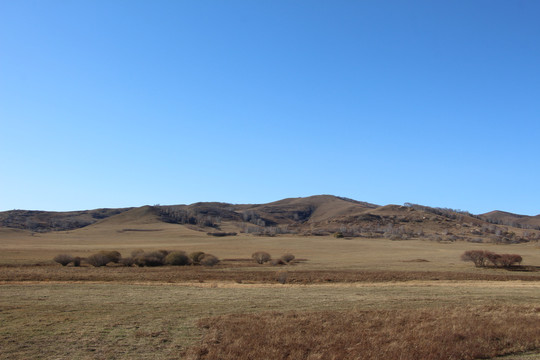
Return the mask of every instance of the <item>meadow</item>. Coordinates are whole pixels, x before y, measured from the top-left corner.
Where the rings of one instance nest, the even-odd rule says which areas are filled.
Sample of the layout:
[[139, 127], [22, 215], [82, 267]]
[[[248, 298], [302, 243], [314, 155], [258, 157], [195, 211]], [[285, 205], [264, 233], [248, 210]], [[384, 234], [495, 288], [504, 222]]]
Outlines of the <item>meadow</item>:
[[[463, 242], [444, 243], [421, 240], [394, 241], [379, 239], [289, 236], [257, 237], [246, 235], [218, 238], [186, 228], [164, 223], [140, 225], [139, 232], [122, 228], [90, 227], [68, 232], [35, 234], [2, 229], [0, 250], [0, 359], [279, 359], [415, 359], [473, 359], [477, 358], [538, 359], [540, 348], [540, 271], [540, 246], [536, 243], [509, 245], [475, 244]], [[201, 251], [213, 253], [223, 261], [210, 269], [202, 266], [142, 268], [111, 265], [102, 268], [62, 266], [51, 261], [57, 253], [66, 253], [84, 257], [100, 250], [118, 250], [125, 256], [135, 249]], [[460, 254], [470, 249], [484, 249], [501, 253], [516, 253], [523, 256], [523, 271], [478, 267], [460, 260]], [[292, 252], [298, 258], [293, 264], [284, 266], [258, 265], [250, 259], [251, 253], [259, 250], [267, 251], [274, 256]]]

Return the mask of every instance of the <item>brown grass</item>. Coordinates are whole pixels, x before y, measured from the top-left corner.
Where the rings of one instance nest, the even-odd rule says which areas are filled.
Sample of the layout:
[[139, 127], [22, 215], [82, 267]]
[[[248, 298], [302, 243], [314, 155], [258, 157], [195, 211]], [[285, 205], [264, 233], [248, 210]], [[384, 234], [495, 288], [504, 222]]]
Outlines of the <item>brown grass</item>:
[[202, 342], [190, 350], [189, 359], [359, 359], [397, 359], [404, 360], [423, 359], [427, 360], [448, 359], [478, 359], [533, 350], [540, 348], [540, 308], [511, 306], [452, 307], [408, 310], [358, 311], [292, 312], [288, 313], [274, 312], [259, 314], [228, 315], [201, 320], [199, 324], [205, 331]]
[[[515, 253], [523, 256], [523, 265], [532, 266], [540, 266], [540, 248], [537, 243], [509, 245], [475, 244], [460, 242], [448, 244], [419, 240], [393, 241], [386, 239], [336, 239], [332, 237], [310, 237], [286, 235], [269, 238], [252, 236], [244, 234], [229, 238], [218, 238], [177, 225], [161, 223], [130, 225], [129, 228], [153, 229], [161, 231], [139, 231], [117, 232], [128, 227], [102, 222], [87, 228], [72, 231], [30, 235], [24, 231], [14, 232], [0, 229], [0, 264], [26, 264], [40, 262], [51, 262], [56, 254], [65, 253], [83, 258], [102, 250], [117, 250], [124, 256], [128, 256], [134, 250], [154, 251], [158, 249], [166, 249], [172, 251], [182, 250], [187, 252], [202, 251], [216, 255], [219, 259], [236, 258], [249, 258], [254, 251], [265, 250], [275, 258], [287, 252], [309, 261], [300, 264], [304, 270], [345, 270], [440, 271], [477, 272], [473, 265], [459, 260], [462, 253], [467, 250], [484, 249], [498, 253]], [[417, 259], [428, 260], [424, 262], [408, 262]]]
[[[418, 308], [460, 307], [468, 305], [481, 306], [508, 305], [528, 307], [536, 306], [540, 295], [540, 283], [536, 282], [429, 281], [418, 282], [352, 283], [329, 283], [312, 285], [280, 284], [240, 284], [233, 282], [209, 282], [186, 284], [163, 283], [159, 282], [122, 284], [118, 282], [97, 283], [87, 282], [76, 283], [43, 281], [18, 283], [12, 282], [0, 284], [0, 359], [178, 359], [187, 348], [197, 343], [202, 334], [196, 324], [199, 319], [229, 314], [250, 314], [271, 311], [309, 313], [332, 311], [356, 312], [390, 310], [407, 313]], [[270, 359], [263, 355], [255, 359]]]
[[[493, 313], [491, 306], [523, 306], [526, 311], [540, 296], [540, 273], [534, 271], [540, 264], [539, 244], [500, 245], [459, 243], [445, 244], [417, 240], [393, 241], [382, 239], [337, 239], [330, 237], [279, 236], [272, 238], [255, 237], [244, 234], [229, 238], [218, 238], [178, 225], [153, 222], [145, 218], [134, 223], [103, 221], [83, 229], [65, 232], [36, 234], [0, 228], [0, 288], [0, 359], [178, 359], [187, 348], [199, 340], [203, 330], [195, 325], [199, 319], [231, 314], [231, 319], [249, 319], [255, 312], [280, 311], [279, 319], [290, 319], [293, 313], [307, 322], [312, 314], [315, 322], [329, 311], [343, 317], [377, 316], [384, 318], [383, 314], [408, 314], [418, 308], [438, 308], [443, 305], [453, 309], [474, 305], [478, 312]], [[161, 249], [210, 252], [225, 260], [211, 269], [198, 266], [145, 268], [110, 265], [102, 268], [61, 266], [52, 262], [53, 256], [64, 252], [74, 256], [87, 257], [100, 250], [119, 250], [125, 257], [138, 248], [147, 251]], [[530, 272], [522, 272], [485, 268], [479, 269], [458, 259], [465, 250], [485, 248], [495, 252], [522, 254]], [[256, 265], [248, 256], [261, 248], [275, 256], [288, 252], [308, 260], [285, 266]], [[415, 326], [403, 325], [412, 338], [422, 334]], [[286, 285], [277, 281], [279, 271], [287, 271]], [[274, 358], [263, 353], [254, 359]], [[536, 328], [523, 323], [531, 332]], [[433, 324], [426, 314], [426, 324]], [[384, 325], [392, 330], [392, 322]], [[232, 227], [222, 231], [236, 231]], [[293, 328], [303, 329], [298, 323]], [[40, 262], [41, 266], [29, 265]]]
[[465, 272], [419, 271], [390, 271], [320, 270], [322, 271], [297, 269], [293, 266], [275, 267], [268, 266], [260, 270], [253, 270], [253, 268], [236, 267], [235, 262], [225, 262], [211, 269], [197, 266], [177, 267], [168, 266], [153, 268], [125, 267], [116, 265], [97, 268], [87, 266], [79, 267], [55, 265], [8, 265], [0, 266], [0, 281], [4, 282], [19, 281], [65, 281], [118, 282], [164, 282], [179, 283], [193, 281], [219, 281], [269, 283], [276, 283], [276, 271], [287, 270], [288, 276], [287, 283], [298, 284], [373, 282], [401, 282], [417, 280], [456, 280], [463, 281], [467, 280], [490, 281], [540, 281], [538, 273], [526, 274], [501, 270], [499, 274], [477, 272], [473, 273]]

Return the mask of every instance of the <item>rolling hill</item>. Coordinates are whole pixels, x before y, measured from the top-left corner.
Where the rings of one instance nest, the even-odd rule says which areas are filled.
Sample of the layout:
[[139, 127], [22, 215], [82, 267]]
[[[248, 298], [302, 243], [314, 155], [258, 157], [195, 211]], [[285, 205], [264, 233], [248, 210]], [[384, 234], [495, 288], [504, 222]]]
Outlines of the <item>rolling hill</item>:
[[394, 239], [425, 238], [450, 241], [461, 240], [476, 241], [480, 238], [490, 237], [492, 241], [509, 242], [520, 242], [540, 238], [540, 216], [527, 216], [498, 211], [477, 215], [450, 209], [434, 208], [412, 204], [383, 206], [330, 195], [318, 195], [301, 198], [289, 198], [265, 204], [233, 204], [213, 202], [201, 202], [188, 205], [146, 206], [136, 208], [102, 209], [67, 212], [57, 212], [14, 210], [0, 213], [0, 227], [38, 232], [45, 232], [85, 228], [146, 229], [159, 229], [168, 226], [185, 226], [192, 230], [217, 233], [223, 231], [272, 236], [281, 234], [318, 235], [331, 235], [350, 237], [386, 237]]
[[532, 216], [521, 215], [497, 210], [498, 211], [494, 211], [479, 215], [480, 218], [484, 220], [492, 223], [512, 226], [516, 227], [529, 228], [540, 228], [540, 215]]

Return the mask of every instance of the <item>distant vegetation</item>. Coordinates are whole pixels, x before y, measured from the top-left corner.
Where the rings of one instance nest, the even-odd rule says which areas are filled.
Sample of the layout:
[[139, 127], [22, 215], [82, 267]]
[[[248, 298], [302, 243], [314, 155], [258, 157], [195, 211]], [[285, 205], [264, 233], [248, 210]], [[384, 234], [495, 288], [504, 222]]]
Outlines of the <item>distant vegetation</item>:
[[203, 227], [211, 227], [218, 228], [221, 222], [221, 217], [219, 214], [211, 215], [202, 213], [198, 213], [194, 210], [186, 209], [175, 207], [159, 207], [159, 214], [162, 221], [170, 223], [181, 224], [186, 224], [197, 225]]
[[74, 266], [80, 266], [82, 261], [95, 267], [102, 267], [111, 264], [117, 264], [129, 267], [135, 265], [139, 267], [152, 267], [168, 265], [175, 266], [198, 265], [209, 266], [213, 266], [221, 262], [216, 256], [199, 251], [188, 255], [183, 251], [172, 251], [162, 250], [147, 252], [140, 250], [134, 250], [130, 257], [122, 257], [118, 251], [101, 251], [88, 257], [83, 259], [66, 254], [60, 254], [54, 257], [54, 261], [65, 267], [72, 262]]
[[271, 260], [271, 257], [269, 253], [263, 251], [259, 251], [252, 254], [252, 257], [258, 264], [262, 264]]
[[236, 236], [238, 234], [235, 232], [208, 232], [207, 235], [218, 237], [232, 236]]
[[55, 256], [53, 260], [63, 266], [67, 266], [69, 263], [73, 262], [74, 259], [75, 258], [70, 255], [66, 254], [60, 254], [56, 256]]
[[520, 255], [514, 254], [496, 254], [496, 253], [484, 250], [470, 250], [463, 253], [461, 257], [462, 261], [470, 261], [474, 263], [476, 267], [487, 267], [491, 262], [492, 266], [509, 268], [515, 265], [520, 265], [523, 259]]
[[252, 258], [255, 262], [259, 264], [263, 264], [269, 262], [273, 265], [283, 265], [287, 264], [291, 262], [295, 259], [294, 255], [289, 253], [285, 254], [278, 258], [272, 259], [271, 255], [268, 253], [264, 251], [258, 251], [252, 254]]
[[[111, 264], [116, 264], [130, 267], [135, 265], [139, 267], [152, 267], [168, 265], [173, 266], [183, 266], [192, 265], [213, 266], [221, 262], [216, 256], [200, 251], [196, 251], [188, 254], [184, 251], [174, 251], [162, 250], [146, 252], [142, 250], [134, 250], [129, 257], [124, 257], [117, 251], [101, 251], [91, 255], [86, 258], [74, 257], [68, 254], [60, 254], [54, 257], [53, 261], [67, 267], [71, 262], [75, 266], [80, 266], [81, 262], [88, 264], [95, 267], [102, 267]], [[263, 251], [259, 251], [252, 254], [252, 258], [259, 264], [270, 263], [273, 265], [285, 265], [291, 263], [295, 258], [294, 254], [287, 253], [277, 258], [273, 259], [269, 253]]]

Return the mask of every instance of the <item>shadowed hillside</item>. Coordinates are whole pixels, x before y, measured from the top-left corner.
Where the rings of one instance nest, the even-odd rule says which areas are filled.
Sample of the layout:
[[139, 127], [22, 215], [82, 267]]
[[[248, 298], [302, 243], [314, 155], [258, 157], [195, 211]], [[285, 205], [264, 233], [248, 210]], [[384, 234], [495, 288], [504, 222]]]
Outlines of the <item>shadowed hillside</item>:
[[0, 212], [0, 226], [11, 228], [22, 229], [37, 232], [72, 230], [90, 225], [100, 220], [116, 215], [121, 214], [131, 208], [109, 209], [105, 209], [65, 212], [31, 211], [27, 210], [16, 210]]

